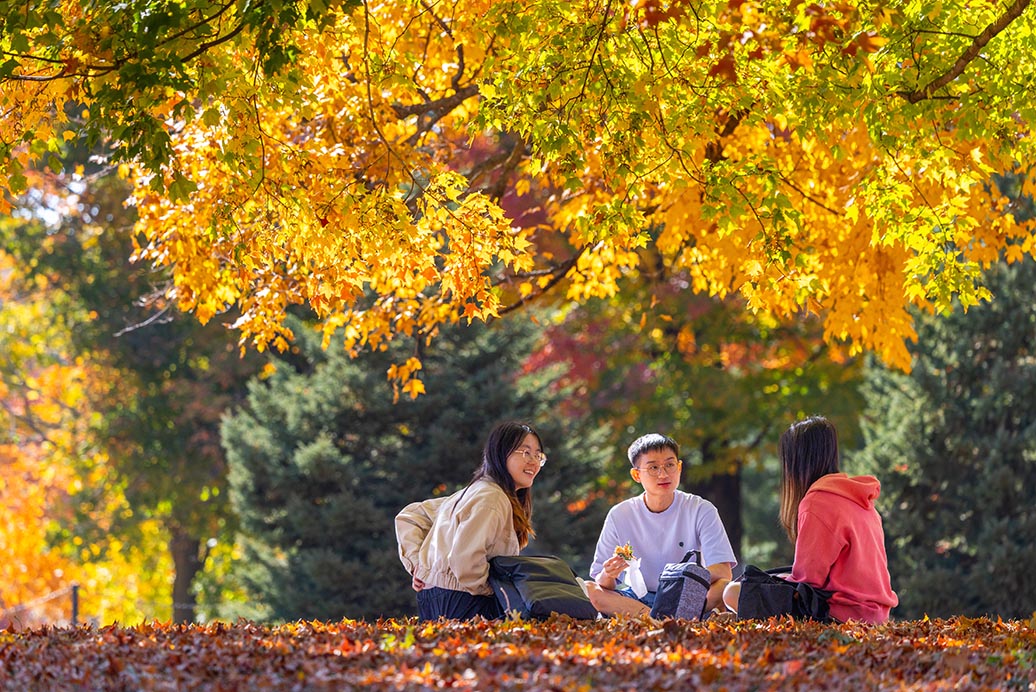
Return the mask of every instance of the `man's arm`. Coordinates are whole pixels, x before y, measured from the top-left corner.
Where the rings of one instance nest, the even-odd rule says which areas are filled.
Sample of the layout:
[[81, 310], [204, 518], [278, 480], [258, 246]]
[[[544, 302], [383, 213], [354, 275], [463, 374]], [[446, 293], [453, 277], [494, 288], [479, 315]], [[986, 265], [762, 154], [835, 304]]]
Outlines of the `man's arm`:
[[591, 565], [589, 574], [592, 579], [603, 588], [614, 589], [618, 575], [625, 569], [625, 565], [610, 577], [606, 574], [608, 563], [612, 562], [610, 571], [614, 572], [613, 555], [618, 535], [614, 525], [615, 519], [614, 513], [610, 511], [607, 515], [595, 549], [594, 559]]
[[721, 579], [732, 580], [732, 569], [728, 561], [706, 566], [711, 575], [711, 583], [715, 584], [717, 580]]

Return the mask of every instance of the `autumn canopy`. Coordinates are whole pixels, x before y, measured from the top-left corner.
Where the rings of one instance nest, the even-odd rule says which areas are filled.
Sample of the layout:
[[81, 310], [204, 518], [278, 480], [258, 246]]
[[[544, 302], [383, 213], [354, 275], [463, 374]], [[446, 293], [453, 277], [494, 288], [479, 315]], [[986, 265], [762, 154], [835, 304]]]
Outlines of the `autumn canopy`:
[[[691, 290], [722, 296], [739, 292], [760, 315], [780, 318], [811, 312], [822, 316], [826, 340], [853, 353], [872, 348], [894, 365], [909, 366], [905, 342], [913, 336], [910, 305], [939, 310], [983, 300], [980, 270], [1003, 254], [1012, 261], [1036, 254], [1032, 224], [1014, 218], [1007, 193], [1034, 192], [1032, 127], [1036, 120], [1036, 18], [1028, 2], [833, 2], [638, 0], [627, 2], [524, 1], [248, 2], [133, 0], [127, 3], [52, 0], [20, 3], [0, 19], [0, 187], [18, 195], [31, 187], [42, 164], [54, 170], [66, 146], [99, 147], [133, 184], [140, 259], [169, 269], [164, 297], [205, 321], [227, 312], [245, 340], [283, 346], [285, 308], [308, 303], [321, 318], [329, 335], [342, 326], [347, 349], [379, 345], [396, 333], [430, 337], [438, 324], [498, 315], [547, 292], [575, 301], [615, 293], [624, 274], [648, 271], [680, 272]], [[643, 266], [639, 249], [653, 244], [665, 266]], [[400, 372], [414, 394], [421, 383]]]

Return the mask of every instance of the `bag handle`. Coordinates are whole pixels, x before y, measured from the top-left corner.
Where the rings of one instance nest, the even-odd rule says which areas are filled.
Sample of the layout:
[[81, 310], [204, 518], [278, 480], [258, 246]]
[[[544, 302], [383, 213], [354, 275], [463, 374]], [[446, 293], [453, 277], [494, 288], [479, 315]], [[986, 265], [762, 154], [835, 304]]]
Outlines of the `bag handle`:
[[681, 563], [692, 562], [692, 561], [699, 566], [701, 566], [701, 556], [700, 551], [696, 550], [689, 550], [684, 556], [681, 561]]

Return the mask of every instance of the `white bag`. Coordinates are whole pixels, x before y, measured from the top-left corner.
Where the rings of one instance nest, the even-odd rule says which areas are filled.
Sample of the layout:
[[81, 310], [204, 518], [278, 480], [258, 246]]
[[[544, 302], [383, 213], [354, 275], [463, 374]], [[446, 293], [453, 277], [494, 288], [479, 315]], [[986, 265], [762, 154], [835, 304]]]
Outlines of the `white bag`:
[[639, 599], [649, 592], [640, 569], [641, 562], [641, 558], [634, 558], [628, 561], [625, 580]]

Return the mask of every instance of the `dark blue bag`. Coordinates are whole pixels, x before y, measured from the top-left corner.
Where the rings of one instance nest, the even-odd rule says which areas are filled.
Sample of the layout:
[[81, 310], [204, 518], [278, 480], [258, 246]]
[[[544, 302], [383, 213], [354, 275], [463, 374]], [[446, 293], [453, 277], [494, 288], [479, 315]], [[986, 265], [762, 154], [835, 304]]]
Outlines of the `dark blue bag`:
[[670, 563], [665, 566], [659, 578], [659, 584], [650, 616], [659, 619], [668, 617], [699, 620], [704, 619], [708, 592], [711, 585], [711, 572], [701, 565], [699, 551], [689, 551], [680, 563]]

